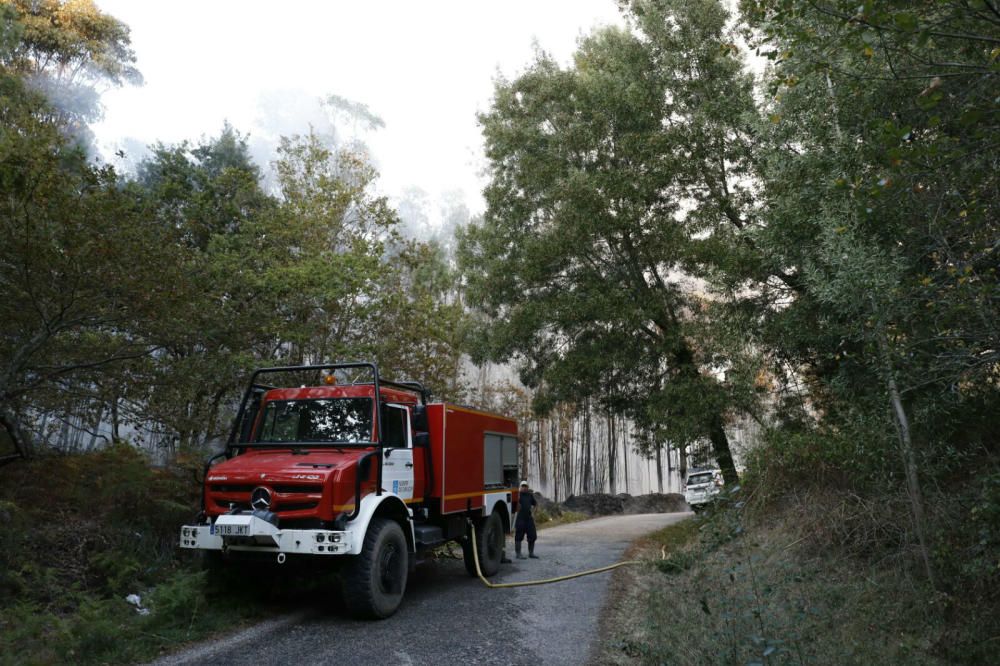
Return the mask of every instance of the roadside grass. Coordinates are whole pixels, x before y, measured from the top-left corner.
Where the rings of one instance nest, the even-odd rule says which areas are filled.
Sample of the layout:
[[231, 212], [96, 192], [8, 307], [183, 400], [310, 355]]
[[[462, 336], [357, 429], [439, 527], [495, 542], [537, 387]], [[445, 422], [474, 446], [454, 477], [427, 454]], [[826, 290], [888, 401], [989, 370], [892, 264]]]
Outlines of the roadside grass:
[[534, 517], [537, 529], [543, 529], [560, 525], [578, 522], [592, 518], [585, 513], [567, 510], [563, 510], [557, 515], [550, 514], [540, 507], [537, 507]]
[[[153, 659], [162, 652], [273, 613], [275, 605], [267, 603], [267, 586], [245, 580], [242, 587], [211, 580], [196, 558], [176, 550], [177, 527], [190, 517], [198, 503], [198, 488], [190, 469], [154, 470], [136, 450], [121, 446], [86, 455], [51, 457], [0, 467], [0, 664], [127, 663]], [[138, 595], [139, 606], [126, 601], [128, 595]]]
[[623, 568], [614, 573], [613, 593], [603, 619], [601, 647], [593, 663], [690, 665], [699, 664], [913, 664], [990, 663], [1000, 645], [995, 608], [964, 609], [966, 618], [955, 615], [963, 610], [961, 595], [938, 593], [925, 584], [910, 552], [863, 557], [813, 542], [816, 535], [801, 529], [801, 513], [828, 511], [828, 504], [788, 507], [753, 518], [746, 515], [741, 502], [735, 502], [669, 527], [635, 543], [628, 557], [652, 560], [649, 566]]

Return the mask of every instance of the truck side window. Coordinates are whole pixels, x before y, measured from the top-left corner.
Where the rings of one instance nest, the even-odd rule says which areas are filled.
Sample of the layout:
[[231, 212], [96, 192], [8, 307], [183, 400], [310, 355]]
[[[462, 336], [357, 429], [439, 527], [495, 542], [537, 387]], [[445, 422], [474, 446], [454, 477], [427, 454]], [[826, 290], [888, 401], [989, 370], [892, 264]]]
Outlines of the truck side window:
[[385, 447], [396, 448], [408, 448], [408, 426], [407, 409], [391, 405], [387, 405], [383, 408], [382, 421], [382, 427], [384, 431], [383, 444]]

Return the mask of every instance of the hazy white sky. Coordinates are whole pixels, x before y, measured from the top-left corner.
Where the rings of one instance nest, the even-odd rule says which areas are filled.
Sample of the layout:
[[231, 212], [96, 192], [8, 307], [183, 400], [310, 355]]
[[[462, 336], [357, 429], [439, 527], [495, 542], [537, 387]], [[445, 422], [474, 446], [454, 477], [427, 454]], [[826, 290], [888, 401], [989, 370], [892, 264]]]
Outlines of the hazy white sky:
[[473, 213], [482, 211], [482, 144], [475, 114], [488, 108], [497, 72], [513, 77], [532, 60], [534, 43], [564, 62], [570, 58], [579, 37], [597, 26], [622, 23], [615, 0], [394, 0], [265, 2], [257, 0], [97, 0], [99, 7], [129, 25], [145, 86], [110, 90], [104, 93], [105, 119], [93, 128], [106, 155], [112, 155], [128, 137], [147, 145], [156, 141], [171, 143], [217, 134], [225, 120], [258, 138], [268, 133], [260, 99], [272, 99], [271, 114], [276, 110], [295, 118], [297, 108], [312, 98], [334, 94], [363, 103], [384, 119], [386, 127], [362, 138], [370, 145], [381, 172], [381, 191], [393, 197], [412, 185], [423, 189], [435, 200], [442, 193], [461, 188]]

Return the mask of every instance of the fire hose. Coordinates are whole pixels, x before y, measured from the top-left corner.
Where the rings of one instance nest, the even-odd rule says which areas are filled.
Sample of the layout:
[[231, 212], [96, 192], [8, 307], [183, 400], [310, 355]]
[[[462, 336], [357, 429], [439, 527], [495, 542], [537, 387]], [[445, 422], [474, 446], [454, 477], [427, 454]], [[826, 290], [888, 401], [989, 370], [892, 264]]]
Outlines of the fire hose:
[[643, 560], [629, 560], [598, 568], [546, 579], [505, 583], [491, 583], [482, 573], [478, 556], [478, 549], [476, 541], [476, 531], [474, 525], [469, 521], [472, 551], [477, 575], [482, 582], [489, 588], [509, 588], [549, 584], [604, 572], [628, 565], [643, 564]]

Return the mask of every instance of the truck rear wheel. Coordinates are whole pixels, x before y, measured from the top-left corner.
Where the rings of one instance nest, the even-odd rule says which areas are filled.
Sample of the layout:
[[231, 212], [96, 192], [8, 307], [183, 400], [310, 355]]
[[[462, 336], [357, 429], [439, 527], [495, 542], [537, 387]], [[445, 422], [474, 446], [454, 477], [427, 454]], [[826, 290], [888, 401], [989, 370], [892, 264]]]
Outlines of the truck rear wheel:
[[[503, 527], [503, 522], [498, 512], [493, 512], [490, 516], [478, 523], [475, 528], [475, 533], [480, 569], [483, 575], [487, 577], [495, 575], [499, 569], [503, 553], [505, 537]], [[476, 566], [471, 544], [471, 540], [467, 538], [463, 543], [463, 559], [468, 573], [472, 576], [477, 576]]]
[[397, 522], [386, 519], [374, 519], [367, 531], [361, 553], [355, 557], [343, 573], [343, 585], [345, 602], [351, 613], [359, 617], [381, 619], [393, 615], [401, 604], [408, 577], [408, 551], [405, 535]]

